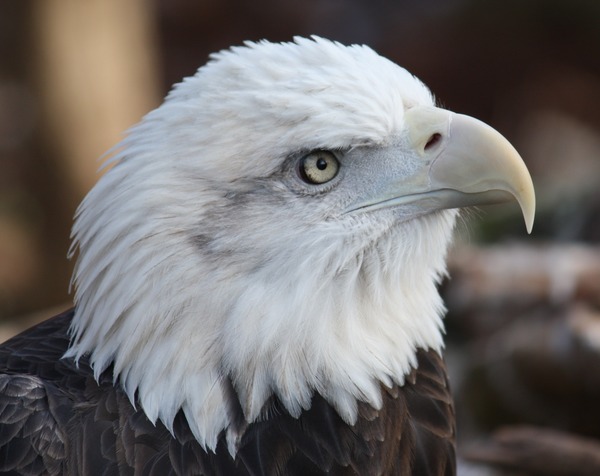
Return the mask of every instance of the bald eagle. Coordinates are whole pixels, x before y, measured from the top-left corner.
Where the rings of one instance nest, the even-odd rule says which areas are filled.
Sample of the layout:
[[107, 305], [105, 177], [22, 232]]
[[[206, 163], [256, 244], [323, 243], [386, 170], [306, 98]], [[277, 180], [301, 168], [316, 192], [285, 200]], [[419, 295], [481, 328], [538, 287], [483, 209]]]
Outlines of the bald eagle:
[[536, 205], [531, 178], [517, 151], [496, 131], [475, 119], [436, 107], [431, 92], [410, 73], [365, 46], [348, 46], [312, 36], [287, 43], [252, 42], [215, 54], [196, 74], [175, 86], [164, 102], [134, 127], [112, 155], [110, 168], [79, 206], [73, 229], [75, 307], [4, 343], [0, 349], [0, 471], [17, 474], [126, 475], [450, 475], [455, 473], [455, 427], [453, 406], [442, 356], [444, 306], [436, 287], [446, 272], [445, 258], [459, 207], [517, 199], [530, 230]]

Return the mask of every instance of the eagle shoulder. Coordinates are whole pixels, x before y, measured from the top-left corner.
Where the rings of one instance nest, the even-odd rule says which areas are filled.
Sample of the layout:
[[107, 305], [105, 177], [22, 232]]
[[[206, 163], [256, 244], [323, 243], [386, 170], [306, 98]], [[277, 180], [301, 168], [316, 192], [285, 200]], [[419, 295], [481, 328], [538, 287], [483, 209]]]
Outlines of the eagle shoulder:
[[[61, 359], [69, 345], [68, 331], [73, 314], [72, 310], [45, 321], [0, 345], [0, 473], [31, 475], [46, 474], [85, 475], [146, 474], [150, 475], [189, 474], [187, 463], [184, 471], [176, 474], [169, 457], [171, 435], [163, 425], [154, 426], [140, 409], [135, 409], [121, 390], [113, 385], [111, 376], [107, 373], [97, 383], [88, 362], [83, 357], [77, 365], [70, 359]], [[203, 474], [199, 469], [195, 474]]]
[[0, 470], [3, 474], [10, 472], [17, 474], [62, 474], [63, 465], [66, 455], [67, 438], [65, 424], [69, 417], [69, 410], [66, 406], [63, 391], [49, 379], [44, 378], [44, 374], [52, 374], [57, 378], [57, 373], [53, 371], [53, 362], [60, 358], [62, 347], [68, 340], [63, 341], [55, 339], [56, 329], [60, 328], [65, 317], [61, 315], [9, 340], [0, 346]]
[[66, 450], [65, 446], [66, 436], [55, 414], [55, 410], [59, 410], [53, 404], [53, 391], [47, 388], [43, 381], [35, 376], [0, 374], [0, 473], [14, 472], [14, 474], [38, 475], [45, 474], [55, 475], [62, 474], [62, 464], [65, 458]]

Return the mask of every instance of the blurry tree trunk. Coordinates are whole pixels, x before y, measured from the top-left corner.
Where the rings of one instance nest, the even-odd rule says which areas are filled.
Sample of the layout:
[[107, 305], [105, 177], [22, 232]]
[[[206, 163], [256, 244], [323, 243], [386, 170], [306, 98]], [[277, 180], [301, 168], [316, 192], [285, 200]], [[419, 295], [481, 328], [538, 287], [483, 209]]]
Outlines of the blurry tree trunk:
[[[73, 214], [78, 203], [98, 178], [99, 157], [120, 141], [125, 131], [158, 104], [161, 89], [157, 65], [157, 44], [153, 3], [145, 0], [29, 0], [19, 11], [2, 9], [23, 27], [11, 29], [12, 37], [24, 66], [20, 80], [33, 99], [35, 116], [35, 128], [24, 161], [15, 161], [15, 187], [26, 204], [32, 204], [27, 211], [23, 205], [18, 210], [24, 217], [18, 231], [30, 238], [28, 248], [21, 246], [20, 256], [1, 264], [8, 283], [0, 283], [0, 290], [5, 289], [12, 300], [0, 303], [0, 311], [15, 316], [62, 303], [69, 306], [68, 287], [71, 267], [66, 257]], [[17, 282], [13, 278], [30, 256], [34, 256], [35, 271], [26, 282]]]
[[37, 78], [41, 94], [44, 128], [52, 140], [62, 163], [58, 165], [69, 178], [77, 198], [87, 192], [97, 179], [98, 157], [119, 141], [124, 131], [139, 120], [141, 116], [157, 105], [159, 88], [157, 78], [155, 41], [150, 2], [142, 0], [37, 0], [34, 5], [33, 23], [38, 51]]

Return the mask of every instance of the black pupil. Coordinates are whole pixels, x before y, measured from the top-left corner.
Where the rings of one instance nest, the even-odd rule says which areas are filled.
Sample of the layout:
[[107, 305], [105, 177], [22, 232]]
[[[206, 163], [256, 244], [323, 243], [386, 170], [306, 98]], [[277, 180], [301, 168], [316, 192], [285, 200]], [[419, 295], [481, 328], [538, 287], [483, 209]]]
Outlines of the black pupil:
[[324, 170], [327, 168], [327, 164], [328, 165], [326, 160], [322, 158], [319, 158], [316, 163], [317, 168], [320, 170]]

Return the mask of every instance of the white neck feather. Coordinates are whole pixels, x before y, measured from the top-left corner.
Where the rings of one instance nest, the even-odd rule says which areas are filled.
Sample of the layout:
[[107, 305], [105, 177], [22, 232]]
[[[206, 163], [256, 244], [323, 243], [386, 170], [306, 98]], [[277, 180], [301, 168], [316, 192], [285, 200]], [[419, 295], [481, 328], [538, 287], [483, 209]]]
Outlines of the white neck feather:
[[[445, 272], [446, 237], [451, 236], [455, 212], [445, 211], [387, 229], [369, 248], [352, 239], [350, 234], [335, 238], [317, 227], [300, 236], [287, 237], [284, 229], [278, 242], [288, 253], [281, 253], [273, 243], [256, 259], [245, 258], [243, 239], [238, 244], [238, 254], [216, 251], [215, 261], [200, 252], [187, 235], [167, 226], [154, 233], [145, 233], [143, 247], [127, 228], [112, 234], [121, 238], [95, 254], [80, 255], [75, 278], [78, 284], [76, 316], [73, 325], [73, 344], [66, 356], [78, 358], [88, 351], [97, 377], [113, 362], [114, 371], [133, 403], [137, 392], [138, 402], [152, 421], [161, 420], [169, 429], [178, 410], [182, 408], [199, 443], [214, 450], [220, 431], [227, 430], [230, 449], [234, 451], [237, 436], [227, 404], [227, 378], [232, 380], [248, 423], [259, 418], [265, 402], [274, 393], [293, 416], [310, 407], [312, 395], [317, 391], [329, 401], [349, 424], [356, 422], [358, 401], [367, 402], [377, 409], [381, 406], [380, 384], [403, 384], [404, 377], [416, 363], [416, 348], [441, 350], [443, 304], [435, 287]], [[254, 233], [251, 240], [262, 239]]]

